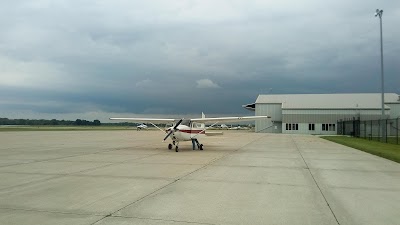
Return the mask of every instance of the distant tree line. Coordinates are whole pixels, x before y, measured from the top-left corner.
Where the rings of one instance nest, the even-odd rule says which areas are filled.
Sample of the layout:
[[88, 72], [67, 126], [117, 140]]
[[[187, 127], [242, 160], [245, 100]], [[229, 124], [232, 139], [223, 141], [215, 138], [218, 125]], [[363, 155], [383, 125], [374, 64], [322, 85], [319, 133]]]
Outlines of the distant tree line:
[[56, 125], [67, 126], [98, 126], [102, 125], [100, 121], [98, 120], [90, 121], [78, 119], [74, 121], [66, 120], [59, 120], [53, 119], [49, 120], [41, 119], [16, 119], [0, 118], [0, 125], [30, 125], [34, 126], [47, 125], [58, 126]]

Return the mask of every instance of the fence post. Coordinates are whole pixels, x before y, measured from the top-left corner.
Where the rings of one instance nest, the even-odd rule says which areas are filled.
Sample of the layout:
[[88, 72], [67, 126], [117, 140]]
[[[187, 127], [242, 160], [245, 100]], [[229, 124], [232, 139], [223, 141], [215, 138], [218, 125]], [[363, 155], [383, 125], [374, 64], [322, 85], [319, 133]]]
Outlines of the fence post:
[[373, 123], [371, 119], [370, 126], [371, 124], [370, 129], [370, 135], [371, 139], [370, 140], [374, 139], [372, 138], [373, 136], [373, 132], [372, 134], [373, 130], [372, 127]]
[[367, 139], [367, 134], [366, 136], [367, 132], [367, 123], [368, 122], [364, 121], [364, 138]]
[[381, 122], [380, 121], [382, 120], [378, 120], [378, 141], [382, 142], [381, 141], [381, 135], [380, 137], [381, 133], [380, 135], [381, 128], [380, 124]]
[[386, 119], [385, 122], [385, 128], [384, 126], [385, 132], [384, 131], [385, 136], [385, 140], [387, 144], [388, 142], [388, 131], [387, 130], [388, 126], [387, 121], [388, 123], [388, 119]]
[[399, 129], [399, 122], [398, 121], [399, 117], [397, 117], [396, 122], [396, 135], [397, 139], [396, 143], [399, 144], [399, 133], [398, 135]]
[[343, 121], [343, 135], [346, 135], [346, 123], [347, 122]]

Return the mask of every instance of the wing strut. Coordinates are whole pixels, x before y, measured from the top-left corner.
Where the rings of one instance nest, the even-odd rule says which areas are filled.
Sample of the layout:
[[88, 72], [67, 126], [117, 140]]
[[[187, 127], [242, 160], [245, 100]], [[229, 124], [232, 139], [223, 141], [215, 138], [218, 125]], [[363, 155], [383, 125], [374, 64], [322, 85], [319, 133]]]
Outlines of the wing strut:
[[166, 131], [162, 129], [155, 125], [154, 123], [150, 122], [148, 122], [158, 129], [163, 132], [164, 132]]

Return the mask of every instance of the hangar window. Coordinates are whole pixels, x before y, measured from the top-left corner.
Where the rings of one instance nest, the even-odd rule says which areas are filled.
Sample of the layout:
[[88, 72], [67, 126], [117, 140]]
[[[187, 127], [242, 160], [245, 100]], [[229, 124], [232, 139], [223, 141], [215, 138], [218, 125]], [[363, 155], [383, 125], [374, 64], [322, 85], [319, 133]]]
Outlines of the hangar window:
[[286, 130], [298, 130], [298, 124], [286, 124]]
[[322, 124], [322, 131], [335, 131], [335, 124]]
[[315, 130], [315, 124], [309, 124], [309, 130]]

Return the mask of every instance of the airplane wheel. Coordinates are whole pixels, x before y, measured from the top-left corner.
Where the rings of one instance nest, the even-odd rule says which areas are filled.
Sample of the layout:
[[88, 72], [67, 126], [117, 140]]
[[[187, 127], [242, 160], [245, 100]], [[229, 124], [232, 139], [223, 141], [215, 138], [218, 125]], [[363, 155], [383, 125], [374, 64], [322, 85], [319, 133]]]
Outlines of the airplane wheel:
[[175, 149], [176, 152], [178, 152], [178, 146], [176, 146]]
[[202, 150], [203, 150], [203, 144], [200, 144], [199, 149]]
[[172, 144], [169, 144], [168, 147], [169, 150], [173, 149], [172, 148]]

